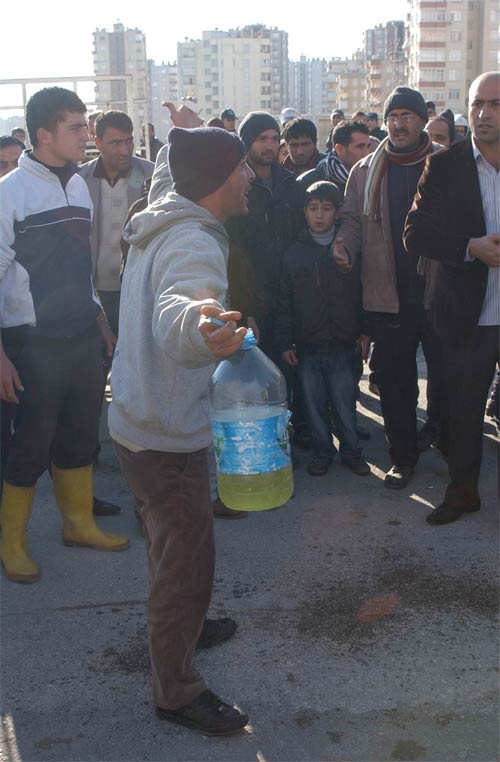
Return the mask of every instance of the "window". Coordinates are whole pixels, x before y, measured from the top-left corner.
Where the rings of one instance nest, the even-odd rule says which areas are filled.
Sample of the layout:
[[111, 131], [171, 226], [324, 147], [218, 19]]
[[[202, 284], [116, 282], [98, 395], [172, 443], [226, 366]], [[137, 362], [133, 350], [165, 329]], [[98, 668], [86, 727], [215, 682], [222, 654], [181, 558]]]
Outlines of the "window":
[[449, 51], [449, 60], [457, 62], [461, 61], [462, 55], [462, 53], [460, 49], [453, 49]]
[[426, 22], [446, 22], [446, 11], [439, 9], [423, 9], [421, 13], [421, 21], [425, 23]]
[[454, 81], [458, 79], [457, 73], [458, 74], [457, 70], [449, 69], [448, 72], [448, 80], [450, 81]]
[[421, 70], [420, 75], [420, 79], [427, 82], [439, 82], [444, 83], [445, 79], [445, 69], [428, 69], [426, 68]]
[[449, 40], [452, 42], [460, 42], [462, 39], [462, 33], [460, 32], [453, 32], [453, 31], [449, 33]]
[[457, 22], [461, 22], [462, 20], [462, 12], [460, 11], [451, 11], [450, 14], [450, 19], [452, 23]]
[[420, 62], [428, 62], [445, 61], [445, 53], [443, 49], [435, 48], [424, 48], [419, 51], [419, 58]]
[[458, 89], [450, 89], [448, 92], [448, 99], [451, 100], [459, 100], [460, 98], [460, 90]]
[[420, 35], [420, 42], [446, 42], [446, 31], [443, 29], [422, 29]]

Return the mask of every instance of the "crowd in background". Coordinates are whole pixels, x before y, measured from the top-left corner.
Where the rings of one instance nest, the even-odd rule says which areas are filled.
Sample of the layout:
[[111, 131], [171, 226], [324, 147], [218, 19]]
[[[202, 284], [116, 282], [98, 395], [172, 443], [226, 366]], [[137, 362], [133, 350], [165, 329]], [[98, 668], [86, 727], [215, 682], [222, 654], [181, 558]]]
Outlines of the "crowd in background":
[[[120, 512], [120, 507], [93, 496], [92, 465], [99, 457], [98, 431], [106, 385], [111, 377], [110, 432], [146, 538], [150, 572], [149, 635], [157, 716], [216, 735], [241, 730], [249, 717], [214, 695], [191, 667], [193, 652], [231, 637], [237, 625], [231, 619], [206, 620], [214, 576], [213, 518], [240, 519], [246, 515], [223, 504], [216, 491], [215, 459], [204, 398], [216, 361], [239, 351], [247, 328], [252, 329], [262, 350], [284, 372], [291, 412], [294, 459], [298, 447], [310, 451], [307, 472], [312, 477], [325, 476], [336, 458], [357, 477], [371, 476], [361, 445], [370, 435], [357, 420], [356, 407], [364, 362], [369, 362], [369, 388], [380, 400], [390, 464], [383, 482], [389, 490], [403, 490], [412, 479], [421, 453], [433, 445], [448, 462], [449, 480], [442, 502], [426, 517], [431, 525], [447, 524], [480, 509], [479, 485], [485, 404], [496, 372], [488, 413], [499, 425], [500, 229], [499, 211], [500, 75], [490, 71], [471, 84], [468, 120], [448, 109], [438, 115], [417, 90], [397, 86], [386, 99], [382, 115], [360, 111], [349, 117], [335, 108], [326, 147], [319, 146], [316, 125], [287, 106], [278, 119], [265, 111], [250, 112], [239, 121], [230, 107], [204, 124], [193, 99], [169, 106], [173, 127], [164, 146], [151, 123], [143, 128], [142, 145], [151, 160], [137, 154], [130, 116], [119, 111], [87, 113], [78, 95], [57, 87], [38, 91], [27, 104], [25, 130], [0, 137], [0, 261], [2, 449], [1, 560], [6, 577], [15, 582], [37, 582], [41, 571], [28, 552], [27, 533], [38, 478], [48, 469], [62, 516], [64, 543], [120, 552], [128, 547], [128, 538], [101, 531], [94, 516]], [[427, 419], [417, 428], [418, 382], [417, 352], [421, 346], [427, 365]]]

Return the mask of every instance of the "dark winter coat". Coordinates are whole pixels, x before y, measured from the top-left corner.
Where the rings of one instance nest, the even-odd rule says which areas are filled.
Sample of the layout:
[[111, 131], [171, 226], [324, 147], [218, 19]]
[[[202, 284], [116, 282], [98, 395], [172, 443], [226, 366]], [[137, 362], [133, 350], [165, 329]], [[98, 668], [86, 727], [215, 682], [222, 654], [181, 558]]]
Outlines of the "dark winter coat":
[[308, 231], [304, 231], [298, 241], [285, 251], [275, 321], [275, 344], [280, 353], [295, 347], [300, 355], [301, 349], [351, 344], [361, 335], [361, 290], [359, 266], [355, 266], [349, 273], [343, 273], [335, 266], [331, 251], [331, 244], [324, 246], [315, 242]]
[[293, 175], [276, 163], [272, 167], [272, 191], [257, 177], [248, 194], [249, 215], [232, 218], [226, 224], [230, 246], [228, 273], [230, 305], [241, 311], [244, 316], [252, 315], [258, 322], [273, 313], [280, 278], [283, 252], [296, 240], [303, 222], [304, 194]]

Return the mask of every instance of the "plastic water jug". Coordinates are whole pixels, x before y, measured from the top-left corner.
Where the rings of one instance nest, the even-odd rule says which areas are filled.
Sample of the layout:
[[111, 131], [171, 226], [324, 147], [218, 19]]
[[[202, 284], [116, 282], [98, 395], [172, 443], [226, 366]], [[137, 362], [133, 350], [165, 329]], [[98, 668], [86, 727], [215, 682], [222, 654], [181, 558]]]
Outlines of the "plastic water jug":
[[267, 510], [281, 506], [289, 500], [293, 491], [293, 477], [288, 429], [286, 382], [280, 370], [258, 347], [253, 332], [248, 330], [241, 349], [228, 358], [220, 362], [212, 377], [209, 389], [210, 411], [217, 468], [217, 477], [219, 496], [225, 505], [235, 510], [254, 511]]

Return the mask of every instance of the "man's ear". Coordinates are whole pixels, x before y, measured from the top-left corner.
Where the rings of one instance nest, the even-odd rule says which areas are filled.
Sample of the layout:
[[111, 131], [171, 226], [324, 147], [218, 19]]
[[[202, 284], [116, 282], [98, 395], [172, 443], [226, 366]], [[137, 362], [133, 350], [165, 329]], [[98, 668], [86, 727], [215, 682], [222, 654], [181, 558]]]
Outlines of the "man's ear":
[[48, 145], [51, 141], [52, 135], [51, 131], [50, 131], [45, 128], [41, 127], [38, 128], [36, 133], [37, 139], [37, 144], [44, 146]]
[[336, 143], [335, 145], [334, 143], [334, 149], [337, 154], [341, 160], [343, 160], [345, 156], [345, 150], [346, 150], [344, 145], [340, 143]]

